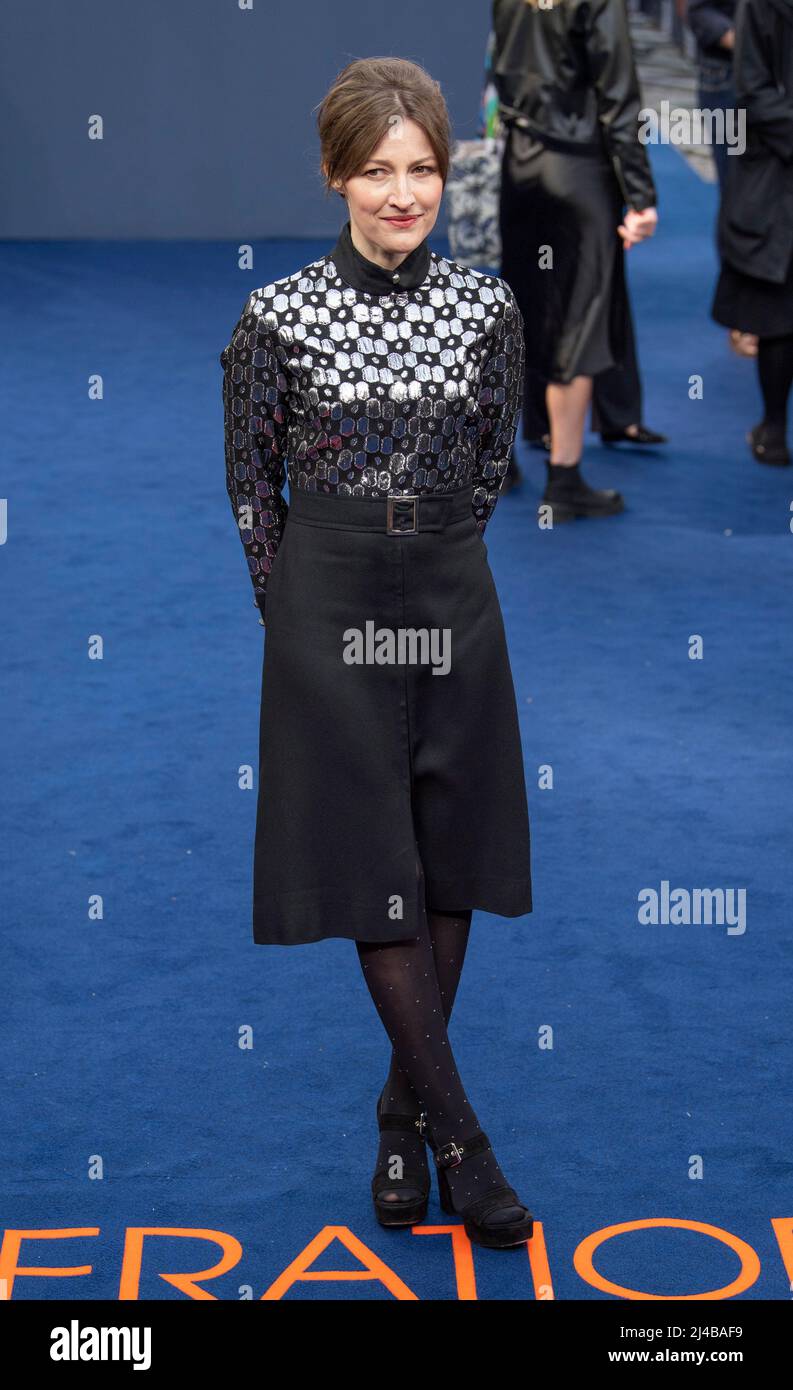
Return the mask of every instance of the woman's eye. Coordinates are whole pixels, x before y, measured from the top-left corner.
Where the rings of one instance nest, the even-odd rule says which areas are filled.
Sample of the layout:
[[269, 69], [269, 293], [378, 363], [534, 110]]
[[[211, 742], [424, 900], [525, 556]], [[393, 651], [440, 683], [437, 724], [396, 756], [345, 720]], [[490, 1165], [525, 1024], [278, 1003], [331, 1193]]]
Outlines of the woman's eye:
[[[365, 176], [380, 174], [386, 172], [382, 167], [373, 167], [365, 171]], [[435, 171], [433, 166], [423, 165], [417, 167], [414, 172], [420, 173], [421, 172], [434, 173]]]

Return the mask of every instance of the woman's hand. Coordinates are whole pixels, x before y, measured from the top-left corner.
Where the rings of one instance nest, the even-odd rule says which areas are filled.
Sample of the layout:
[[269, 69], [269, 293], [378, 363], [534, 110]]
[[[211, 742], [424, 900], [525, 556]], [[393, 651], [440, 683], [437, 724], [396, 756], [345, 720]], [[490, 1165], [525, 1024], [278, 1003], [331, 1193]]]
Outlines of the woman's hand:
[[632, 246], [653, 235], [658, 221], [658, 215], [655, 207], [650, 207], [640, 211], [630, 209], [626, 212], [623, 224], [618, 227], [618, 232], [623, 241], [624, 247], [627, 251]]

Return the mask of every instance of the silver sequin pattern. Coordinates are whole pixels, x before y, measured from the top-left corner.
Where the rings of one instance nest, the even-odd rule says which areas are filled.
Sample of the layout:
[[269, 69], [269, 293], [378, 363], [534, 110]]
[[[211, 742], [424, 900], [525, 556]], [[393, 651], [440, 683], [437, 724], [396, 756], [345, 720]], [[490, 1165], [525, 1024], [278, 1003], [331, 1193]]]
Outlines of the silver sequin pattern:
[[493, 512], [507, 468], [522, 401], [525, 352], [521, 314], [513, 292], [504, 280], [431, 253], [427, 275], [420, 287], [372, 295], [346, 284], [329, 254], [251, 294], [220, 358], [222, 364], [226, 484], [253, 583], [255, 605], [264, 613], [266, 585], [289, 511], [282, 490], [288, 476], [290, 490], [384, 498], [390, 495], [438, 493], [473, 484], [473, 513], [482, 534]]

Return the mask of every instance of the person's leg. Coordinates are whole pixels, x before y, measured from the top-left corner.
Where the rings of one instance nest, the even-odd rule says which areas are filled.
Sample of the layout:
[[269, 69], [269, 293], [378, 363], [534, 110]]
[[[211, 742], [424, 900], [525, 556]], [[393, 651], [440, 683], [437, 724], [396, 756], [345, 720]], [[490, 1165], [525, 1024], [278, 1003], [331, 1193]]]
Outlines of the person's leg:
[[727, 112], [735, 109], [737, 104], [733, 85], [722, 75], [730, 69], [728, 63], [717, 61], [712, 66], [712, 72], [705, 70], [701, 73], [698, 96], [701, 110], [721, 111], [725, 113], [725, 139], [711, 146], [715, 169], [719, 186], [719, 197], [723, 196], [730, 160], [726, 141], [727, 129], [726, 118]]
[[548, 382], [546, 394], [551, 430], [551, 449], [547, 464], [547, 483], [540, 505], [540, 517], [545, 507], [552, 513], [553, 522], [569, 520], [576, 516], [606, 516], [625, 509], [622, 495], [613, 489], [592, 489], [580, 473], [586, 417], [592, 394], [592, 376], [575, 376], [569, 383]]
[[534, 443], [541, 443], [549, 431], [549, 424], [546, 395], [546, 381], [535, 369], [527, 368], [525, 372], [524, 383], [523, 404], [521, 418], [522, 435], [524, 440]]
[[619, 433], [625, 430], [635, 434], [643, 419], [642, 386], [638, 365], [635, 335], [629, 296], [626, 290], [623, 300], [623, 322], [622, 329], [625, 345], [625, 354], [622, 362], [597, 375], [594, 380], [592, 398], [591, 423], [593, 431], [602, 435]]
[[787, 406], [793, 378], [793, 335], [769, 338], [760, 337], [758, 352], [758, 376], [764, 404], [764, 424], [773, 432], [785, 435], [787, 423]]
[[568, 466], [580, 461], [583, 449], [585, 423], [592, 392], [592, 378], [588, 376], [576, 376], [568, 383], [549, 382], [546, 389], [546, 399], [550, 425], [551, 443], [550, 464]]
[[[434, 961], [443, 1005], [444, 1021], [449, 1023], [464, 962], [469, 937], [472, 914], [470, 910], [454, 914], [444, 914], [428, 909], [427, 914]], [[383, 1091], [382, 1110], [387, 1113], [418, 1114], [420, 1106], [407, 1075], [401, 1068], [393, 1048], [390, 1068]]]
[[[441, 1146], [453, 1141], [461, 1145], [481, 1128], [462, 1084], [450, 1045], [444, 1014], [444, 1005], [427, 918], [421, 914], [419, 934], [413, 939], [382, 944], [356, 941], [364, 977], [401, 1067], [425, 1110], [434, 1146]], [[507, 1182], [491, 1150], [467, 1157], [463, 1163], [446, 1170], [453, 1203], [457, 1209]], [[489, 1225], [521, 1219], [521, 1209], [511, 1204], [494, 1210], [487, 1218]], [[455, 991], [447, 988], [447, 1004]]]
[[764, 419], [750, 430], [748, 438], [754, 457], [758, 462], [778, 466], [790, 466], [791, 458], [786, 442], [787, 406], [793, 378], [793, 335], [759, 338], [758, 357], [758, 376], [764, 404]]
[[[444, 1021], [448, 1025], [461, 975], [470, 932], [471, 911], [445, 915], [428, 909], [427, 916], [435, 970], [442, 1000]], [[421, 1172], [426, 1159], [425, 1140], [418, 1132], [406, 1129], [381, 1131], [375, 1171], [389, 1168], [395, 1154], [401, 1156], [403, 1168]], [[381, 1112], [386, 1114], [418, 1117], [422, 1107], [406, 1073], [400, 1066], [392, 1047], [390, 1068], [381, 1096]], [[382, 1200], [391, 1202], [412, 1201], [418, 1195], [415, 1189], [396, 1188], [382, 1193]]]

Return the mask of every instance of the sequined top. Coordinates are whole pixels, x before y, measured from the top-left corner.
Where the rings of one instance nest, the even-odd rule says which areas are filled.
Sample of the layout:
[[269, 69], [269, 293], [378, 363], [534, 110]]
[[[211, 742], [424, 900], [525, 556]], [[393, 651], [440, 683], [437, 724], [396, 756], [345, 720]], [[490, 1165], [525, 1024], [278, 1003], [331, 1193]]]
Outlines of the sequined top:
[[264, 619], [266, 584], [289, 513], [283, 486], [319, 493], [377, 497], [444, 492], [473, 484], [473, 513], [482, 534], [495, 507], [514, 439], [523, 392], [524, 342], [521, 314], [512, 290], [502, 278], [460, 265], [431, 251], [425, 238], [392, 272], [366, 259], [353, 245], [347, 221], [333, 250], [297, 271], [251, 293], [222, 355], [226, 485], [253, 582], [254, 602]]

